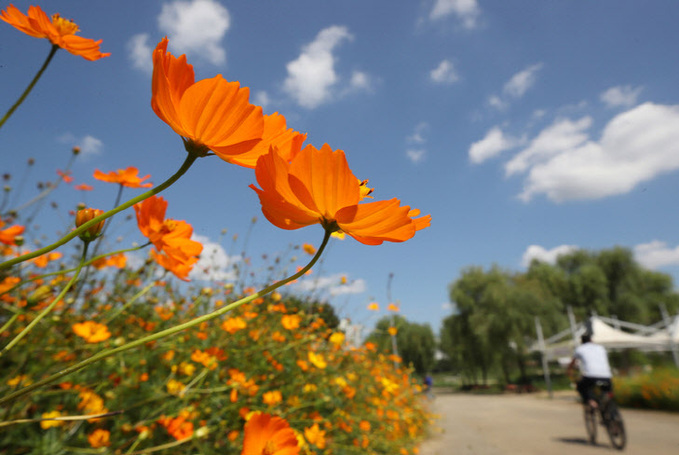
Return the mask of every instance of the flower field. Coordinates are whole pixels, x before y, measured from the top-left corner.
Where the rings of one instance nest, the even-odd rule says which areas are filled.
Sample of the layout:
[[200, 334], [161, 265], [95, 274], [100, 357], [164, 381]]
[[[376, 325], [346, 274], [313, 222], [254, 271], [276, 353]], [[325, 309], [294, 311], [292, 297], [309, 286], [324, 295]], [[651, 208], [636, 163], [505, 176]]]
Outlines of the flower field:
[[[93, 178], [120, 188], [113, 210], [82, 206], [70, 212], [74, 229], [47, 245], [31, 230], [30, 217], [2, 201], [0, 215], [0, 454], [139, 453], [284, 455], [295, 454], [414, 454], [431, 418], [409, 370], [400, 366], [400, 359], [377, 352], [374, 344], [350, 345], [328, 307], [288, 291], [285, 286], [310, 274], [332, 237], [349, 237], [365, 245], [407, 241], [430, 224], [430, 219], [396, 199], [370, 201], [372, 190], [352, 173], [344, 151], [304, 144], [307, 136], [288, 127], [282, 114], [263, 115], [261, 107], [249, 103], [249, 89], [220, 75], [197, 81], [185, 55], [177, 57], [167, 51], [168, 39], [163, 38], [153, 52], [153, 76], [149, 96], [153, 112], [182, 140], [184, 161], [174, 174], [155, 187], [133, 167], [105, 172], [93, 168]], [[320, 246], [304, 245], [293, 248], [309, 261], [288, 275], [287, 268], [300, 258], [274, 258], [260, 275], [250, 269], [233, 279], [194, 285], [188, 276], [206, 251], [194, 235], [191, 223], [165, 217], [170, 201], [159, 194], [182, 177], [196, 160], [208, 158], [222, 165], [254, 169], [251, 190], [256, 192], [265, 218], [279, 229], [321, 228], [324, 236]], [[52, 48], [42, 68], [0, 122], [0, 129], [24, 101], [60, 48], [94, 63], [111, 54], [100, 52], [101, 42], [77, 36], [78, 25], [55, 14], [51, 16], [32, 5], [26, 14], [10, 4], [0, 15], [0, 19], [28, 36], [47, 40]], [[106, 232], [114, 216], [128, 224], [146, 238], [148, 242], [120, 249], [111, 252]], [[47, 195], [60, 183], [73, 183], [67, 167], [55, 183], [42, 188]], [[132, 198], [121, 203], [122, 189], [139, 192]], [[131, 254], [144, 254], [142, 262], [128, 260]], [[93, 187], [80, 183], [75, 190], [91, 191]]]
[[614, 384], [616, 400], [623, 406], [639, 408], [653, 409], [679, 412], [679, 374], [675, 368], [659, 368], [651, 372], [627, 377], [614, 378]]

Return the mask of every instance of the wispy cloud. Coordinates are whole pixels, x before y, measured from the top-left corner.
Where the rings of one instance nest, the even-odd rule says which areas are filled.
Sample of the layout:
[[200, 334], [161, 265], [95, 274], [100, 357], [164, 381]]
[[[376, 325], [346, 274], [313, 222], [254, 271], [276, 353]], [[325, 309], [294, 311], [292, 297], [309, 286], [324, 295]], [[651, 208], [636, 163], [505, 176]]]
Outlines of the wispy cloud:
[[618, 86], [612, 87], [605, 91], [600, 95], [600, 99], [606, 106], [610, 108], [625, 107], [629, 108], [637, 104], [638, 97], [642, 91], [644, 87], [632, 87], [630, 84], [625, 86]]
[[[335, 94], [340, 78], [335, 69], [336, 58], [333, 53], [338, 46], [344, 42], [352, 40], [353, 36], [345, 26], [331, 26], [320, 31], [312, 42], [304, 46], [299, 57], [286, 65], [288, 75], [283, 84], [284, 91], [290, 96], [301, 106], [309, 109], [313, 109], [332, 100]], [[367, 75], [360, 73], [354, 73], [347, 87], [355, 89], [369, 86]]]
[[592, 118], [584, 117], [576, 121], [559, 119], [545, 129], [511, 160], [506, 165], [507, 175], [526, 172], [523, 191], [520, 195], [521, 200], [528, 201], [536, 195], [543, 194], [555, 202], [583, 199], [595, 199], [627, 193], [640, 183], [651, 180], [659, 175], [679, 170], [679, 156], [676, 152], [679, 141], [679, 107], [645, 103], [614, 117], [604, 128], [598, 141], [592, 140], [588, 131], [592, 124]]
[[499, 110], [505, 109], [513, 101], [521, 98], [533, 87], [537, 80], [537, 74], [544, 65], [541, 63], [536, 63], [515, 74], [504, 84], [501, 96], [495, 95], [491, 95], [488, 100], [489, 105]]
[[474, 164], [479, 164], [487, 160], [495, 157], [505, 151], [516, 147], [522, 144], [524, 140], [505, 135], [499, 126], [495, 126], [489, 130], [484, 138], [479, 141], [475, 142], [471, 145], [468, 153], [470, 161]]
[[477, 0], [435, 0], [434, 4], [429, 14], [429, 19], [435, 21], [449, 17], [450, 15], [457, 17], [465, 28], [470, 29], [476, 28], [478, 24], [478, 18], [481, 12]]
[[578, 249], [578, 247], [573, 245], [561, 245], [548, 250], [548, 249], [538, 245], [530, 245], [523, 254], [521, 263], [523, 267], [528, 267], [534, 259], [535, 260], [551, 264], [555, 264], [559, 256], [566, 255]]
[[668, 266], [675, 266], [679, 265], [679, 246], [673, 248], [669, 247], [666, 242], [655, 240], [645, 244], [641, 244], [634, 247], [634, 255], [636, 260], [645, 267], [651, 269], [656, 269]]
[[[202, 60], [214, 65], [224, 65], [226, 61], [226, 52], [222, 42], [231, 24], [230, 14], [226, 8], [216, 0], [177, 0], [163, 4], [158, 19], [158, 28], [161, 33], [167, 35], [170, 42], [169, 47], [178, 54], [190, 54], [192, 61]], [[135, 34], [127, 44], [130, 59], [134, 68], [150, 73], [152, 69], [151, 55], [153, 46], [149, 44], [149, 33]]]
[[441, 84], [451, 84], [459, 80], [459, 77], [456, 71], [452, 62], [446, 59], [445, 59], [440, 62], [438, 66], [432, 70], [431, 70], [429, 75], [431, 80], [436, 83]]
[[335, 274], [334, 275], [323, 277], [307, 278], [295, 285], [296, 289], [303, 292], [326, 292], [331, 296], [335, 296], [349, 294], [357, 294], [365, 292], [366, 288], [366, 284], [363, 278], [345, 282], [341, 279], [347, 275]]
[[103, 142], [99, 139], [91, 135], [86, 135], [78, 137], [69, 132], [67, 132], [57, 138], [57, 141], [70, 147], [80, 147], [80, 156], [84, 158], [88, 158], [102, 153], [104, 148]]
[[414, 163], [418, 163], [424, 160], [427, 154], [426, 147], [425, 149], [426, 140], [425, 136], [430, 128], [429, 124], [425, 122], [420, 122], [414, 129], [413, 133], [406, 138], [406, 146], [407, 144], [406, 154], [407, 158]]

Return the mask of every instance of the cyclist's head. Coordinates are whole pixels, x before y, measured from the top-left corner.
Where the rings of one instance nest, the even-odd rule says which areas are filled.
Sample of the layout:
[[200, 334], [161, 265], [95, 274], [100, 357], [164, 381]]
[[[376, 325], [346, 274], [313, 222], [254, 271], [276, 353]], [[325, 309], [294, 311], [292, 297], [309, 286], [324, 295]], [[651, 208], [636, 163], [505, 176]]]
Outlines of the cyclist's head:
[[581, 343], [583, 344], [591, 342], [591, 335], [589, 334], [584, 334], [582, 335], [581, 336]]

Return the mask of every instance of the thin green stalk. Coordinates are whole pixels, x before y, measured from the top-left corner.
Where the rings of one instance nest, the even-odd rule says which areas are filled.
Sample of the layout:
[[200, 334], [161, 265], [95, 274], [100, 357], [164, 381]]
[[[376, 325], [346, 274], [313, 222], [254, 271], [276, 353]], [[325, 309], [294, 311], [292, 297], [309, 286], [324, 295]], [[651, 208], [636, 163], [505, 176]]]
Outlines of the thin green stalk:
[[59, 49], [59, 46], [53, 45], [47, 58], [38, 72], [21, 96], [13, 106], [11, 107], [0, 121], [0, 129], [4, 124], [8, 119], [9, 119], [16, 109], [20, 106], [36, 84], [47, 67], [58, 49]]
[[108, 324], [126, 309], [140, 297], [142, 296], [155, 286], [155, 282], [151, 282], [140, 291], [136, 294], [127, 302], [120, 308], [108, 318], [104, 322], [104, 324]]
[[0, 329], [0, 333], [2, 333], [10, 327], [15, 321], [18, 318], [19, 314], [20, 313], [15, 313]]
[[101, 360], [156, 340], [167, 337], [216, 318], [242, 305], [264, 296], [286, 284], [303, 276], [318, 261], [330, 238], [331, 232], [326, 230], [323, 240], [316, 254], [307, 265], [298, 272], [281, 281], [271, 284], [258, 292], [216, 310], [211, 313], [198, 317], [178, 325], [117, 347], [104, 350], [74, 365], [68, 367], [48, 377], [0, 398], [0, 406], [39, 388]]
[[81, 259], [78, 267], [74, 275], [71, 279], [54, 300], [12, 340], [0, 351], [0, 358], [15, 345], [43, 318], [51, 311], [64, 296], [66, 293], [77, 280], [84, 263], [87, 252], [89, 242], [85, 242]]
[[163, 183], [115, 208], [104, 213], [83, 224], [56, 242], [43, 248], [7, 261], [0, 264], [0, 270], [8, 268], [18, 263], [37, 257], [53, 250], [73, 239], [81, 233], [100, 222], [148, 198], [161, 192], [171, 185], [184, 174], [198, 157], [198, 155], [189, 153], [183, 164], [176, 173]]

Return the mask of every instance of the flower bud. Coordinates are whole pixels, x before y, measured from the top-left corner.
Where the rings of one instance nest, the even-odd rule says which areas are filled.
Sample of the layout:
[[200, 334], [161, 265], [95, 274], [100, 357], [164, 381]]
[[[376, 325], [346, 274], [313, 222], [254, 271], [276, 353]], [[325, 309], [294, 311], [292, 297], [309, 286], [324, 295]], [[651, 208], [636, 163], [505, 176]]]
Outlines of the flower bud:
[[[75, 225], [79, 227], [98, 216], [104, 213], [103, 210], [87, 208], [79, 210], [76, 214]], [[100, 235], [105, 222], [104, 219], [98, 223], [90, 227], [79, 235], [81, 239], [86, 242], [90, 242]]]
[[81, 148], [77, 146], [75, 146], [72, 148], [72, 152], [75, 156], [76, 155], [80, 154], [81, 150]]

